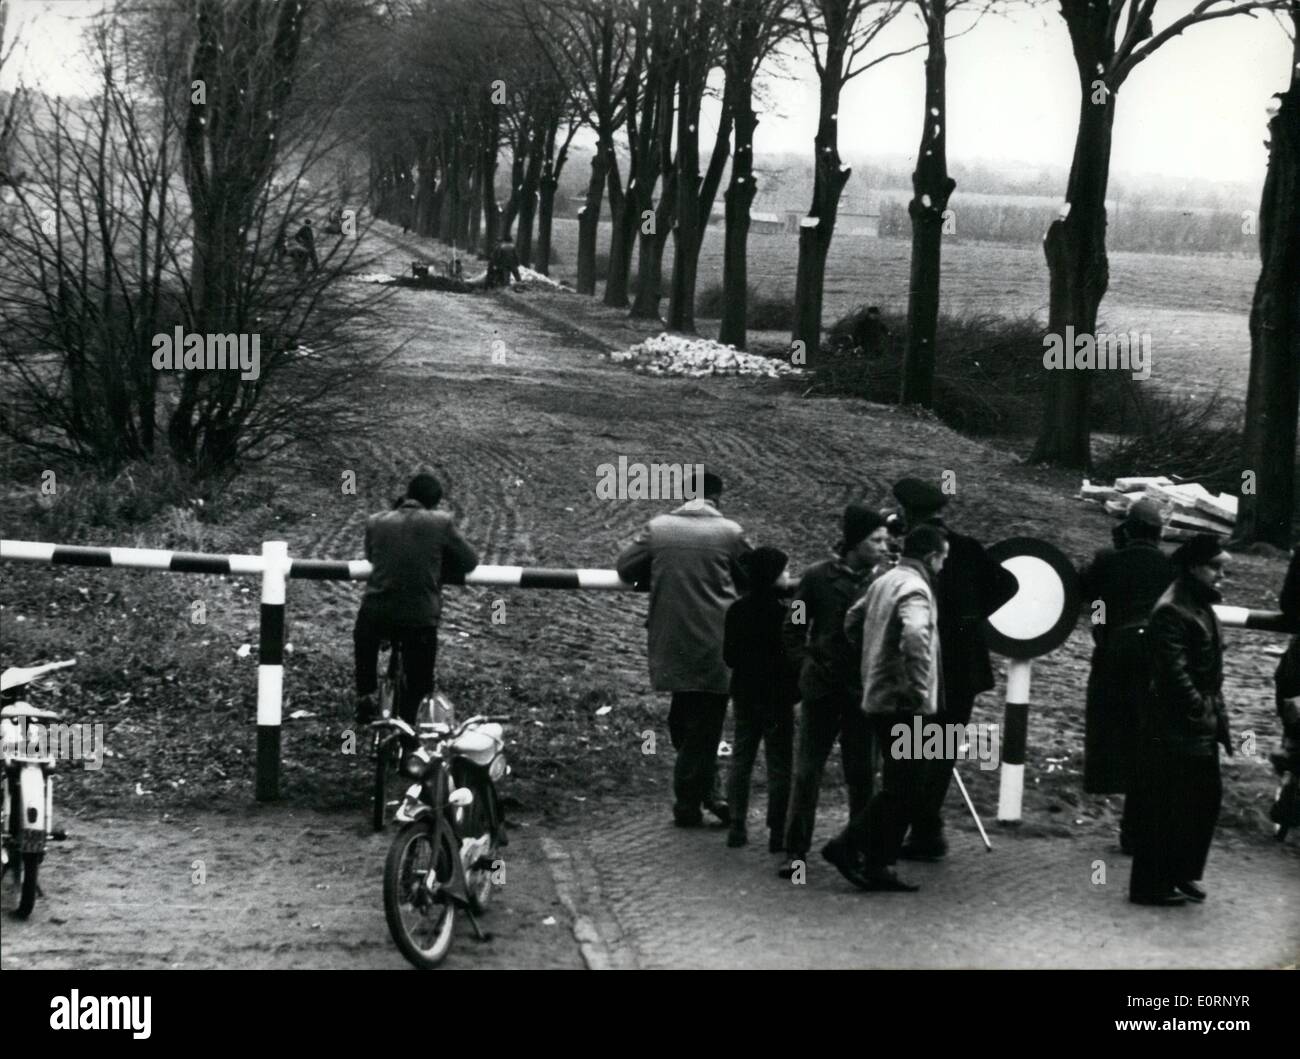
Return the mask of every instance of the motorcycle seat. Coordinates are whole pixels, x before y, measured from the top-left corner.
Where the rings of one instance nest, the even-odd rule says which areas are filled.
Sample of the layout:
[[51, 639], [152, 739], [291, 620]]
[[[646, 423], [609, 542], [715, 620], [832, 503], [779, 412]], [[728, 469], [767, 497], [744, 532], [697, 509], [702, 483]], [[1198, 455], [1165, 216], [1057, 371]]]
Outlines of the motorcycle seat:
[[23, 717], [34, 720], [58, 720], [59, 714], [53, 711], [36, 708], [25, 702], [20, 702], [0, 708], [0, 718], [9, 719], [21, 718]]
[[503, 731], [501, 724], [486, 723], [469, 729], [452, 741], [452, 746], [458, 754], [479, 765], [487, 766], [500, 751], [504, 744]]

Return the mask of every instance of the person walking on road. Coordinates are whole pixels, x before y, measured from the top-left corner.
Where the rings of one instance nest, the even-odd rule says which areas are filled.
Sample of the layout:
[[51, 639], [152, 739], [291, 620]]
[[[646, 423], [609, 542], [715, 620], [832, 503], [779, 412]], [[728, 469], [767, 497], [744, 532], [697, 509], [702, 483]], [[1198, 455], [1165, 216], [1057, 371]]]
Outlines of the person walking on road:
[[738, 596], [736, 581], [744, 579], [737, 560], [751, 549], [739, 524], [722, 516], [719, 507], [724, 484], [718, 475], [705, 471], [701, 483], [692, 478], [691, 499], [670, 513], [652, 518], [642, 535], [620, 555], [615, 566], [622, 580], [649, 586], [648, 657], [652, 688], [671, 693], [669, 728], [672, 744], [677, 753], [674, 770], [674, 822], [685, 828], [702, 825], [702, 808], [729, 825], [731, 818], [728, 807], [715, 790], [717, 752], [725, 718], [730, 677], [723, 655], [725, 612]]
[[900, 879], [894, 871], [906, 831], [925, 792], [926, 764], [919, 753], [899, 753], [894, 728], [901, 723], [910, 732], [914, 716], [934, 717], [942, 711], [944, 688], [938, 601], [934, 586], [949, 553], [949, 545], [941, 529], [923, 524], [908, 532], [898, 565], [877, 577], [846, 618], [846, 625], [858, 622], [857, 609], [862, 609], [863, 645], [861, 663], [863, 713], [867, 714], [882, 754], [881, 783], [866, 809], [852, 817], [844, 831], [823, 848], [823, 854], [851, 883], [865, 890], [912, 892], [919, 888]]
[[[977, 695], [994, 687], [994, 678], [984, 628], [986, 619], [1014, 596], [1018, 588], [1015, 576], [991, 559], [977, 540], [948, 528], [939, 513], [949, 499], [942, 491], [917, 478], [900, 479], [893, 491], [909, 530], [925, 524], [942, 530], [949, 545], [948, 558], [935, 582], [945, 693], [942, 715], [935, 720], [941, 724], [969, 724]], [[947, 852], [942, 811], [955, 763], [953, 757], [926, 762], [923, 790], [915, 802], [915, 816], [910, 822], [911, 832], [902, 854], [905, 859], [940, 860]]]
[[1140, 760], [1135, 789], [1139, 799], [1132, 822], [1134, 850], [1129, 899], [1135, 904], [1167, 906], [1206, 900], [1206, 892], [1200, 885], [1220, 808], [1222, 790], [1218, 751], [1220, 744], [1231, 757], [1233, 750], [1224, 701], [1221, 632], [1212, 605], [1222, 599], [1218, 590], [1228, 558], [1216, 536], [1202, 533], [1185, 542], [1173, 555], [1178, 575], [1156, 603], [1149, 626], [1154, 677], [1140, 716]]
[[1159, 545], [1164, 519], [1163, 510], [1154, 498], [1144, 497], [1135, 502], [1115, 532], [1115, 547], [1101, 550], [1079, 575], [1086, 608], [1091, 609], [1094, 645], [1086, 695], [1084, 789], [1089, 793], [1126, 795], [1120, 829], [1121, 851], [1132, 853], [1133, 798], [1128, 797], [1137, 763], [1137, 719], [1143, 700], [1148, 696], [1151, 673], [1151, 647], [1148, 624], [1153, 607], [1175, 578], [1176, 569]]
[[787, 652], [798, 668], [801, 703], [799, 707], [793, 778], [782, 847], [789, 855], [777, 874], [788, 879], [806, 862], [813, 835], [822, 774], [837, 736], [851, 815], [864, 810], [872, 795], [874, 746], [869, 725], [861, 709], [860, 656], [845, 633], [845, 617], [851, 605], [862, 596], [873, 575], [886, 564], [889, 534], [884, 516], [857, 502], [846, 507], [842, 521], [842, 537], [836, 554], [813, 565], [804, 574], [793, 597], [782, 632]]
[[749, 586], [747, 592], [726, 610], [723, 656], [731, 671], [731, 697], [734, 711], [735, 737], [727, 792], [731, 823], [726, 846], [736, 848], [747, 845], [747, 816], [752, 772], [760, 744], [764, 747], [767, 770], [769, 851], [781, 852], [786, 807], [789, 799], [793, 737], [793, 705], [798, 699], [797, 672], [789, 660], [782, 642], [782, 627], [789, 606], [780, 596], [778, 583], [788, 561], [785, 552], [765, 545], [746, 554], [739, 559]]

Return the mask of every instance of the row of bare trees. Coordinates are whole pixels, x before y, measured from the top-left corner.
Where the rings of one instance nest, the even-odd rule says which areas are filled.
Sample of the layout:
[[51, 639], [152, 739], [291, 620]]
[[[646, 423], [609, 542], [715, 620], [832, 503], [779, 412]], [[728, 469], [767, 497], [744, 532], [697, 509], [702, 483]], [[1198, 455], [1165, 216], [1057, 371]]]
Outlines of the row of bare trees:
[[[100, 83], [90, 98], [55, 99], [35, 90], [15, 92], [2, 153], [7, 202], [0, 209], [0, 366], [8, 399], [0, 410], [0, 433], [45, 458], [93, 465], [108, 473], [163, 451], [197, 481], [212, 481], [298, 441], [319, 444], [366, 423], [357, 383], [380, 358], [372, 346], [346, 340], [345, 330], [367, 311], [367, 297], [336, 286], [355, 244], [351, 239], [320, 246], [319, 270], [294, 270], [283, 252], [289, 235], [331, 194], [307, 195], [307, 174], [338, 147], [337, 106], [344, 38], [365, 21], [364, 3], [321, 6], [309, 0], [167, 0], [154, 6], [111, 5], [87, 27], [87, 43]], [[256, 365], [211, 370], [206, 358], [158, 370], [158, 335], [173, 337], [176, 328], [232, 359], [225, 336], [256, 336], [261, 351]]]

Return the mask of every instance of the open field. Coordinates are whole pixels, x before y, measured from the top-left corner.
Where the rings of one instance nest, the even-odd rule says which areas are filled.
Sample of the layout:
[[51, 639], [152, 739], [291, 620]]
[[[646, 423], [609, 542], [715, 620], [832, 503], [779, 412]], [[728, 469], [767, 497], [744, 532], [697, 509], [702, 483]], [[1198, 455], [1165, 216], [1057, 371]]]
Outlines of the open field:
[[[1148, 332], [1152, 338], [1152, 385], [1171, 391], [1199, 396], [1220, 387], [1229, 396], [1244, 397], [1249, 367], [1248, 313], [1260, 264], [1253, 258], [1226, 256], [1171, 256], [1114, 252], [1110, 253], [1110, 290], [1101, 308], [1101, 330]], [[1033, 313], [1046, 320], [1048, 274], [1041, 249], [957, 241], [945, 243], [941, 311], [952, 314], [991, 313], [1013, 316]], [[911, 251], [909, 241], [836, 233], [827, 265], [824, 324], [828, 325], [857, 304], [878, 304], [887, 312], [906, 312]], [[796, 235], [750, 235], [749, 281], [761, 291], [793, 297], [797, 251]], [[556, 219], [553, 245], [558, 259], [552, 273], [572, 283], [576, 273], [577, 221]], [[699, 290], [721, 283], [723, 231], [708, 228], [700, 259]], [[600, 252], [608, 248], [609, 224], [601, 228]], [[665, 283], [671, 270], [672, 240], [665, 254]], [[716, 335], [716, 325], [703, 321], [700, 333]]]

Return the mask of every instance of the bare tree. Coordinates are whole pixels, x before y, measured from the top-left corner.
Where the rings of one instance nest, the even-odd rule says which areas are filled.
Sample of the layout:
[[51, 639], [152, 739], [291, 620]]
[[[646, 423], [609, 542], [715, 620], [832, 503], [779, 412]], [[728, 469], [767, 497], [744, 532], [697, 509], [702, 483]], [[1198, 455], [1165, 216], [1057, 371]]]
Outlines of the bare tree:
[[754, 105], [754, 81], [761, 65], [794, 28], [787, 16], [791, 0], [728, 0], [725, 16], [725, 76], [724, 105], [732, 115], [734, 144], [729, 185], [725, 195], [725, 222], [722, 315], [718, 341], [743, 349], [746, 344], [747, 288], [747, 248], [751, 208], [757, 191], [752, 140], [759, 121]]
[[[1049, 332], [1060, 335], [1070, 326], [1075, 334], [1093, 334], [1099, 309], [1109, 283], [1105, 209], [1114, 121], [1119, 90], [1134, 68], [1191, 26], [1284, 5], [1290, 0], [1197, 0], [1193, 8], [1157, 30], [1153, 22], [1158, 0], [1060, 0], [1060, 10], [1070, 35], [1080, 90], [1079, 123], [1062, 214], [1050, 225], [1043, 244], [1049, 271]], [[1044, 416], [1032, 459], [1082, 469], [1090, 465], [1089, 371], [1053, 371], [1047, 377]]]
[[841, 192], [851, 175], [851, 168], [843, 163], [838, 151], [838, 126], [841, 92], [848, 81], [883, 61], [913, 48], [867, 58], [866, 51], [879, 34], [902, 10], [906, 0], [799, 0], [798, 18], [804, 42], [812, 58], [819, 83], [819, 120], [815, 137], [814, 184], [811, 207], [800, 225], [793, 342], [802, 343], [807, 359], [816, 358], [820, 346], [825, 266], [833, 235]]
[[1255, 474], [1254, 488], [1243, 488], [1237, 535], [1242, 543], [1265, 541], [1284, 548], [1291, 547], [1295, 504], [1297, 420], [1300, 411], [1300, 0], [1291, 0], [1289, 10], [1292, 59], [1289, 88], [1276, 96], [1279, 106], [1269, 122], [1269, 162], [1259, 213], [1261, 268], [1250, 315], [1251, 363], [1245, 418], [1244, 467]]

